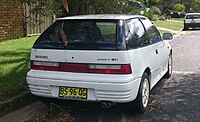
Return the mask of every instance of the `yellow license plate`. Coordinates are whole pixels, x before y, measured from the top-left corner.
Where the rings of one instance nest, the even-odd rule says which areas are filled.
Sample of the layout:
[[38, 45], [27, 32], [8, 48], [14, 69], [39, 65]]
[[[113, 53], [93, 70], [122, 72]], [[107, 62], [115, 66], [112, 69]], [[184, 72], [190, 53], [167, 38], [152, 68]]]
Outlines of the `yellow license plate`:
[[60, 87], [59, 88], [59, 97], [65, 97], [72, 98], [83, 99], [87, 99], [87, 89], [85, 88], [75, 88], [62, 86]]

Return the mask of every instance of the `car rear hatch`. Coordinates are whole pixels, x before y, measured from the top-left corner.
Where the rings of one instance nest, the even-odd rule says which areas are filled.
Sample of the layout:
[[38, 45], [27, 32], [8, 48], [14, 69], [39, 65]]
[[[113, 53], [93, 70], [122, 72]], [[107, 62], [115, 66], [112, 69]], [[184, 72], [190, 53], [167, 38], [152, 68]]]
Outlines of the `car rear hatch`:
[[49, 71], [69, 72], [86, 73], [109, 74], [131, 74], [131, 68], [127, 52], [124, 48], [123, 43], [123, 33], [121, 33], [122, 27], [119, 23], [122, 23], [118, 20], [58, 20], [51, 26], [38, 38], [33, 47], [31, 54], [31, 69]]
[[185, 23], [193, 23], [191, 24], [195, 23], [193, 24], [197, 23], [200, 23], [200, 14], [193, 14], [191, 15], [187, 15], [185, 21]]

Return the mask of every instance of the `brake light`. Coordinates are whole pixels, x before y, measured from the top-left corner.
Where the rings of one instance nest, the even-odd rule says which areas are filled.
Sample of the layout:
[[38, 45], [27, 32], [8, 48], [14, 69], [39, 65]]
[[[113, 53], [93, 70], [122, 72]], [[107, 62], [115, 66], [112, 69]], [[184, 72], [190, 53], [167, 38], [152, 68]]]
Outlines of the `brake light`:
[[47, 62], [31, 61], [31, 69], [42, 70], [56, 71], [69, 72], [89, 73], [107, 74], [131, 74], [131, 68], [130, 64], [114, 65], [110, 65], [92, 64], [85, 64], [67, 63], [61, 63]]
[[120, 65], [97, 65], [91, 64], [93, 65], [89, 65], [89, 72], [94, 73], [109, 74], [131, 74], [131, 69], [130, 64]]

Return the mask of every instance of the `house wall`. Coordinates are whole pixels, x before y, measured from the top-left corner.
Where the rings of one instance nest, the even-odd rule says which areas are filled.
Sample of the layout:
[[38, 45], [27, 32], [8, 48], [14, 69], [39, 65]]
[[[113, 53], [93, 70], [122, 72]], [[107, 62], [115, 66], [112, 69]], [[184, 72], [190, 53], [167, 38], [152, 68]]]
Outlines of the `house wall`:
[[18, 6], [13, 4], [12, 0], [0, 0], [0, 41], [9, 39], [16, 38], [20, 37], [24, 35], [23, 28], [23, 15], [22, 17], [23, 12], [23, 8], [22, 6]]

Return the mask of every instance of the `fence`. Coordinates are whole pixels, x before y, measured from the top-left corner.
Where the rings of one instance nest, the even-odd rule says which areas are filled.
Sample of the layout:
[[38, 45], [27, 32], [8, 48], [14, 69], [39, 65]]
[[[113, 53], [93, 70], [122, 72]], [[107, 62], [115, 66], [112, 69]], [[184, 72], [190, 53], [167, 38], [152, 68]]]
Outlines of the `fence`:
[[55, 17], [53, 15], [48, 17], [42, 17], [41, 15], [35, 14], [30, 11], [32, 9], [30, 5], [29, 7], [26, 3], [23, 7], [24, 9], [24, 16], [25, 18], [24, 25], [26, 25], [25, 30], [26, 30], [26, 34], [24, 35], [34, 35], [41, 34], [48, 26], [52, 24], [55, 19]]

